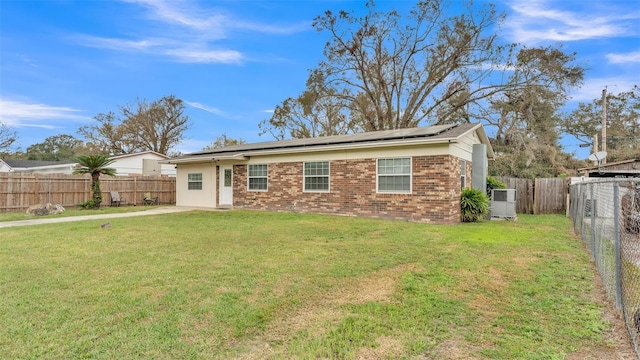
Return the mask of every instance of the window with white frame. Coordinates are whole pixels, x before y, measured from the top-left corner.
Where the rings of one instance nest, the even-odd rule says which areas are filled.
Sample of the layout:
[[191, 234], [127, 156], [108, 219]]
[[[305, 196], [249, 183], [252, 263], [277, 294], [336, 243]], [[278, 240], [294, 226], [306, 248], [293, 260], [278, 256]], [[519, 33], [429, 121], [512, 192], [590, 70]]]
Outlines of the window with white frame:
[[460, 173], [461, 179], [461, 187], [462, 189], [466, 188], [466, 181], [467, 177], [466, 174], [467, 170], [466, 165], [466, 160], [461, 160], [461, 175]]
[[389, 193], [411, 193], [411, 158], [386, 158], [386, 159], [377, 159], [377, 186], [378, 192]]
[[317, 192], [324, 192], [329, 191], [329, 161], [320, 161], [318, 162], [304, 162], [304, 191]]
[[267, 164], [249, 164], [248, 167], [248, 190], [259, 191], [266, 191], [268, 187], [268, 169]]
[[188, 190], [202, 190], [202, 173], [188, 173]]

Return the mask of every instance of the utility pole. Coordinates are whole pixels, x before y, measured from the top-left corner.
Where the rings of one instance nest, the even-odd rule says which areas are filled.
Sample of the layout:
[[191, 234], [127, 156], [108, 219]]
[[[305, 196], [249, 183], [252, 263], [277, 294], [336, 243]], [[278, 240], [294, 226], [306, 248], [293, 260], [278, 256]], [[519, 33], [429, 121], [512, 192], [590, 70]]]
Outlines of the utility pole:
[[[607, 134], [606, 135], [607, 121], [607, 110], [606, 87], [604, 88], [602, 92], [602, 106], [603, 110], [602, 117], [602, 144], [601, 144], [603, 153], [604, 152], [606, 152], [607, 148], [607, 144], [606, 140]], [[603, 164], [607, 162], [605, 157], [602, 161]]]

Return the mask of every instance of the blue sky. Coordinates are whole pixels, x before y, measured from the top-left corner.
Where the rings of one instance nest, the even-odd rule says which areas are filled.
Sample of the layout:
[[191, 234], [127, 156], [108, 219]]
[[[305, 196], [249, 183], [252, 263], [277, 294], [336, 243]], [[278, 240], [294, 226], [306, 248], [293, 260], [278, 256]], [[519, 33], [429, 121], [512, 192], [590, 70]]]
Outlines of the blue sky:
[[[79, 126], [90, 123], [97, 113], [117, 110], [118, 106], [133, 102], [138, 98], [152, 100], [172, 94], [185, 101], [187, 114], [193, 122], [185, 141], [175, 149], [186, 153], [200, 150], [222, 134], [250, 142], [274, 140], [268, 135], [259, 136], [258, 122], [269, 117], [273, 108], [287, 98], [299, 95], [304, 88], [309, 69], [316, 68], [328, 36], [311, 28], [312, 19], [327, 10], [365, 12], [365, 1], [250, 1], [246, 0], [192, 1], [167, 0], [81, 1], [0, 0], [0, 120], [18, 132], [21, 150], [52, 135], [68, 134], [78, 137], [76, 131]], [[496, 0], [497, 8], [507, 13], [507, 19], [499, 31], [501, 42], [516, 42], [529, 46], [561, 44], [566, 52], [577, 52], [578, 63], [588, 69], [584, 86], [574, 91], [567, 110], [598, 97], [605, 87], [611, 92], [629, 91], [633, 85], [640, 85], [640, 3], [636, 0]], [[393, 8], [405, 13], [414, 2], [380, 0], [375, 3], [380, 10]], [[584, 159], [589, 151], [567, 140], [564, 147]], [[451, 0], [455, 7], [460, 1]]]

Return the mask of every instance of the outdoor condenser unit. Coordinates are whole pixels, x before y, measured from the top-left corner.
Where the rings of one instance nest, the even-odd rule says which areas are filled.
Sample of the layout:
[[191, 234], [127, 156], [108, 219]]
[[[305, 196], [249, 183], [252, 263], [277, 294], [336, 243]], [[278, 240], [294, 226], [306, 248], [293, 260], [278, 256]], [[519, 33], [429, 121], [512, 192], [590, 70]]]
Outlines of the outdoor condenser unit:
[[491, 218], [516, 218], [516, 189], [492, 189], [491, 198]]

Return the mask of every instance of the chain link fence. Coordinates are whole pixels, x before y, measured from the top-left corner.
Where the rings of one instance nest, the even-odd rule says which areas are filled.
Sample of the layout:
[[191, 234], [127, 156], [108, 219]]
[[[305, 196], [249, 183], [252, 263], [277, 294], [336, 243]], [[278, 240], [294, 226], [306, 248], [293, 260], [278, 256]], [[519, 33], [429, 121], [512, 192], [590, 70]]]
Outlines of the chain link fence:
[[570, 215], [573, 221], [575, 233], [580, 234], [586, 247], [590, 252], [598, 270], [610, 299], [622, 312], [628, 331], [636, 352], [640, 359], [640, 178], [622, 179], [592, 180], [571, 185], [570, 190]]

